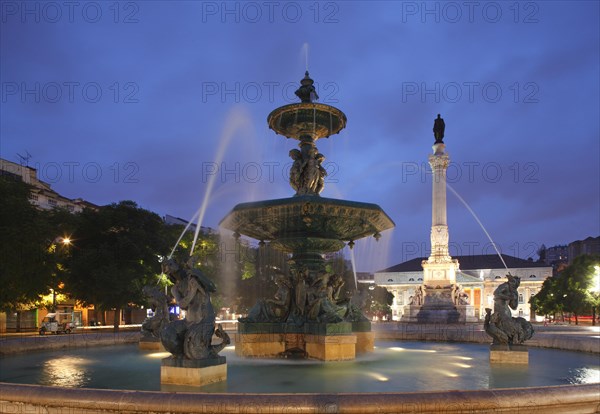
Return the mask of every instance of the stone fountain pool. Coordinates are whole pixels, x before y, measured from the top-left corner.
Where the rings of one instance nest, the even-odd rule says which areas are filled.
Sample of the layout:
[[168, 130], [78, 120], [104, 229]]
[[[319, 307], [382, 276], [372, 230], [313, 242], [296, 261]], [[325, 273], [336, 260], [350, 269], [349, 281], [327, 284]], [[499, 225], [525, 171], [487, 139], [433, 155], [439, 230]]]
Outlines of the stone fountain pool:
[[167, 354], [140, 351], [135, 345], [124, 345], [49, 351], [10, 356], [0, 360], [0, 382], [83, 388], [162, 391], [180, 391], [210, 393], [334, 393], [438, 391], [462, 389], [466, 390], [596, 383], [600, 382], [600, 361], [597, 355], [577, 352], [538, 348], [530, 348], [530, 362], [528, 367], [498, 366], [489, 364], [489, 347], [484, 344], [471, 344], [397, 341], [377, 341], [374, 353], [359, 356], [355, 361], [331, 362], [308, 360], [267, 359], [263, 360], [236, 357], [232, 346], [224, 350], [228, 363], [228, 381], [200, 387], [160, 385], [160, 362]]

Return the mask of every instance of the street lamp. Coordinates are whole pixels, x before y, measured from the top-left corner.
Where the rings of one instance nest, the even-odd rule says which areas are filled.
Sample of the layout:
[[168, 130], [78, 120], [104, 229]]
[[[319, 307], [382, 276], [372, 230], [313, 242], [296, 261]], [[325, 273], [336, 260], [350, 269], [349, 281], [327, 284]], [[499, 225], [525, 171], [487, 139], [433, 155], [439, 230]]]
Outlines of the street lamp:
[[[57, 236], [49, 245], [48, 252], [52, 253], [56, 253], [57, 249], [57, 245], [61, 245], [63, 249], [68, 248], [72, 243], [70, 236]], [[57, 289], [62, 288], [60, 283], [53, 282], [53, 286], [50, 290], [52, 297], [52, 311], [56, 312], [57, 301], [57, 297], [58, 293]], [[60, 263], [56, 263], [56, 270], [61, 271], [64, 269]], [[55, 277], [58, 275], [54, 272], [53, 275]]]

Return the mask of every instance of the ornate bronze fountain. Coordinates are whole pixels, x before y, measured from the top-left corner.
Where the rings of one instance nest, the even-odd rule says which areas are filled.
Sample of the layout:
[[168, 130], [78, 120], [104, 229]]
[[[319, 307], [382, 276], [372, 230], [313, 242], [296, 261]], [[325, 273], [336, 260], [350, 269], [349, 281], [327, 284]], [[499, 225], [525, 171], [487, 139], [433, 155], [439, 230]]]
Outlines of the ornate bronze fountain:
[[[312, 102], [318, 98], [312, 81], [307, 71], [296, 94], [302, 102], [283, 106], [272, 111], [267, 119], [270, 128], [279, 134], [299, 141], [299, 148], [289, 151], [293, 162], [290, 172], [290, 185], [295, 191], [294, 197], [238, 204], [219, 224], [237, 235], [243, 235], [265, 242], [270, 242], [273, 247], [290, 254], [290, 275], [280, 275], [276, 298], [259, 302], [246, 318], [241, 320], [238, 329], [240, 336], [236, 345], [237, 354], [252, 356], [272, 355], [287, 351], [292, 347], [299, 348], [311, 357], [322, 359], [350, 359], [347, 345], [340, 358], [328, 356], [326, 345], [314, 350], [310, 342], [328, 343], [321, 336], [350, 336], [358, 330], [365, 332], [368, 324], [358, 308], [357, 301], [338, 299], [340, 275], [329, 274], [326, 270], [323, 255], [341, 250], [347, 242], [352, 248], [355, 240], [370, 236], [379, 238], [381, 232], [394, 227], [394, 223], [378, 205], [366, 203], [326, 198], [319, 196], [324, 187], [326, 171], [322, 164], [325, 158], [316, 148], [316, 141], [339, 133], [346, 125], [347, 120], [343, 112], [333, 106]], [[244, 342], [244, 334], [281, 334], [281, 340], [261, 344]], [[354, 343], [351, 350], [354, 358]]]

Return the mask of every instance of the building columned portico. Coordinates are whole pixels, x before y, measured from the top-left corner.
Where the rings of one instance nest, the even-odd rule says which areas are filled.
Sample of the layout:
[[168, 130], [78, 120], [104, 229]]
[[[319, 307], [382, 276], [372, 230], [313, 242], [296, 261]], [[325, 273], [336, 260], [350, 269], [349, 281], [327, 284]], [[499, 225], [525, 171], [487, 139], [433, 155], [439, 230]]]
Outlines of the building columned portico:
[[[521, 284], [519, 288], [519, 301], [518, 308], [513, 312], [515, 316], [521, 316], [531, 321], [535, 316], [530, 312], [529, 299], [540, 290], [545, 279], [552, 275], [552, 267], [540, 262], [535, 262], [503, 254], [502, 256], [508, 267], [508, 271], [504, 266], [497, 255], [483, 255], [461, 256], [455, 257], [460, 265], [456, 273], [456, 283], [460, 285], [468, 296], [469, 304], [474, 307], [476, 318], [483, 320], [485, 313], [484, 308], [493, 306], [493, 291], [506, 280], [505, 276], [509, 272], [513, 275], [521, 278]], [[422, 284], [424, 275], [421, 265], [425, 258], [416, 258], [374, 273], [374, 282], [394, 294], [394, 301], [392, 307], [393, 320], [400, 320], [403, 315], [405, 306], [408, 305], [418, 286]]]

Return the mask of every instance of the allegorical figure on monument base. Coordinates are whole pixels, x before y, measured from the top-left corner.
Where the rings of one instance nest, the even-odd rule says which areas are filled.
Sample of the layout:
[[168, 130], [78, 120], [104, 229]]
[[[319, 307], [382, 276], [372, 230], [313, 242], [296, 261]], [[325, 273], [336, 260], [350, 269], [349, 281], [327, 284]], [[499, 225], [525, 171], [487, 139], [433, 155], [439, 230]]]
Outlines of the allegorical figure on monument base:
[[454, 305], [468, 305], [469, 303], [469, 297], [468, 295], [459, 284], [455, 284], [453, 285], [452, 286], [452, 298]]
[[424, 297], [425, 293], [424, 289], [422, 285], [419, 285], [415, 290], [415, 292], [413, 296], [411, 296], [410, 301], [410, 305], [422, 306], [424, 302]]
[[[181, 266], [173, 259], [169, 259], [163, 263], [163, 271], [174, 285], [171, 288], [171, 292], [180, 308], [186, 311], [186, 318], [171, 322], [161, 331], [161, 341], [166, 350], [172, 353], [175, 358], [200, 359], [215, 357], [224, 347], [230, 343], [230, 338], [220, 325], [215, 329], [215, 314], [210, 298], [210, 294], [216, 291], [216, 285], [198, 269], [194, 268], [190, 265]], [[222, 339], [220, 344], [212, 345], [212, 338], [213, 334]]]
[[443, 143], [444, 134], [445, 130], [445, 123], [440, 114], [438, 114], [437, 117], [434, 122], [433, 131], [435, 139], [435, 143]]
[[532, 337], [534, 332], [532, 325], [522, 317], [512, 317], [511, 309], [517, 309], [518, 305], [518, 288], [520, 284], [520, 277], [512, 276], [509, 272], [507, 276], [508, 281], [501, 284], [494, 292], [494, 309], [486, 308], [486, 313], [484, 327], [487, 334], [492, 337], [494, 344], [521, 344]]

